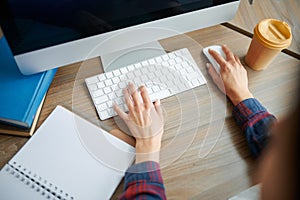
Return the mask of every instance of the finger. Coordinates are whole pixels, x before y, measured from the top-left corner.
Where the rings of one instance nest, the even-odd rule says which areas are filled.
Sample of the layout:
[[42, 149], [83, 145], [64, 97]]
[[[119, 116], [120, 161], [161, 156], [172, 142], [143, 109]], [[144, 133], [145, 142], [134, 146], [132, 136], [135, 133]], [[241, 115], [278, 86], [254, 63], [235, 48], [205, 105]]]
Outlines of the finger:
[[128, 114], [126, 113], [122, 110], [120, 108], [117, 104], [114, 104], [113, 107], [115, 111], [124, 121], [128, 119]]
[[151, 107], [152, 103], [149, 96], [148, 92], [145, 86], [141, 86], [140, 88], [141, 96], [143, 100], [144, 106], [145, 104], [146, 109], [149, 109]]
[[226, 60], [218, 53], [215, 51], [211, 49], [208, 50], [209, 52], [216, 61], [220, 66], [224, 66], [226, 64]]
[[161, 107], [161, 103], [159, 99], [154, 102], [154, 106], [156, 111], [160, 117], [163, 117], [163, 112]]
[[208, 72], [211, 77], [213, 81], [222, 92], [225, 93], [225, 90], [222, 78], [221, 77], [218, 73], [210, 63], [207, 63]]
[[134, 107], [133, 103], [129, 94], [128, 90], [125, 88], [123, 91], [125, 102], [128, 108], [129, 112], [132, 112]]
[[243, 66], [241, 63], [241, 62], [238, 56], [235, 55], [234, 57], [236, 62], [240, 65]]
[[227, 61], [234, 61], [235, 59], [233, 52], [225, 45], [222, 45], [222, 49], [226, 57]]
[[207, 63], [206, 65], [207, 65], [208, 72], [212, 79], [215, 80], [219, 78], [221, 78], [217, 71], [215, 69], [212, 65], [211, 63]]
[[140, 109], [141, 105], [141, 101], [138, 90], [136, 88], [133, 83], [130, 82], [128, 85], [129, 95], [133, 96], [132, 97], [133, 103], [134, 105], [132, 106], [134, 106], [138, 109]]

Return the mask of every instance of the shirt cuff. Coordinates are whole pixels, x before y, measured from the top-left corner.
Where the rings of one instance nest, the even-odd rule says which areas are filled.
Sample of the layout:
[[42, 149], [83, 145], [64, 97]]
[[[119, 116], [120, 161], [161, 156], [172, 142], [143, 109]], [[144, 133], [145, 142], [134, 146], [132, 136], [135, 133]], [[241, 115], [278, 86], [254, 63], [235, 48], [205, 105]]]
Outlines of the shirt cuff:
[[159, 163], [158, 163], [154, 161], [149, 161], [140, 163], [134, 165], [129, 168], [128, 169], [125, 174], [125, 185], [127, 185], [127, 183], [143, 180], [154, 182], [158, 182], [162, 183], [163, 181], [161, 176]]
[[257, 99], [253, 98], [249, 98], [249, 99], [244, 100], [238, 104], [233, 108], [232, 114], [233, 116], [236, 120], [238, 124], [242, 129], [243, 131], [246, 127], [247, 126], [251, 126], [261, 119], [271, 115], [271, 114], [267, 112], [266, 108], [263, 107]]

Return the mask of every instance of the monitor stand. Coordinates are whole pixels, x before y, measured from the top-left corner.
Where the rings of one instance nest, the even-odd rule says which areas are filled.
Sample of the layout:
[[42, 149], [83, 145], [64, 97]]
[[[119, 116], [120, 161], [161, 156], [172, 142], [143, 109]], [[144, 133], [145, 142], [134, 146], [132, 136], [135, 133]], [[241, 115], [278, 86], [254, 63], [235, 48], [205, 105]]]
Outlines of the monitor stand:
[[155, 57], [165, 54], [166, 54], [166, 52], [163, 47], [162, 47], [158, 41], [153, 41], [155, 42], [148, 43], [122, 50], [121, 50], [101, 56], [101, 59], [104, 72], [108, 72], [132, 64]]

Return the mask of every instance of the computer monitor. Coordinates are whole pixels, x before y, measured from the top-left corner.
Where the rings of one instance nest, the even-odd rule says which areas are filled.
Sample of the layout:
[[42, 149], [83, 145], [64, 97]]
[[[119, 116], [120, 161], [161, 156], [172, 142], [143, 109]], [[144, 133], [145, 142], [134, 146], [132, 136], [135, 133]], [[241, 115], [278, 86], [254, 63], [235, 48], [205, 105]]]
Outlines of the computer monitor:
[[[44, 1], [36, 0], [5, 0], [0, 3], [0, 24], [15, 56], [16, 61], [21, 72], [26, 75], [32, 74], [99, 56], [102, 56], [112, 52], [173, 36], [177, 33], [184, 33], [228, 21], [233, 18], [237, 10], [239, 2], [238, 0], [153, 0], [149, 1], [139, 0], [116, 0], [112, 1], [102, 0], [48, 0]], [[99, 44], [116, 35], [133, 30], [140, 30], [142, 29], [149, 30], [139, 34], [135, 35], [136, 40], [129, 42], [124, 39], [117, 40], [98, 51], [92, 51], [95, 45]], [[151, 34], [151, 28], [169, 30], [173, 31]]]

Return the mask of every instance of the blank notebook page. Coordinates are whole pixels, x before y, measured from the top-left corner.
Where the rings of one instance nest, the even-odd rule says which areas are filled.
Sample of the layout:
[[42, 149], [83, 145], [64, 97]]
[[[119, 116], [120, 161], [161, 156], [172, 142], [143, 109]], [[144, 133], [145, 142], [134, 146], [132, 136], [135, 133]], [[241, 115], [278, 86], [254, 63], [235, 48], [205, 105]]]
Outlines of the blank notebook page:
[[26, 144], [9, 162], [10, 165], [18, 169], [22, 170], [24, 174], [34, 179], [41, 179], [46, 188], [50, 188], [51, 191], [58, 191], [62, 193], [62, 196], [66, 195], [75, 199], [109, 199], [120, 182], [126, 170], [132, 163], [134, 159], [134, 148], [91, 123], [83, 119], [62, 107], [58, 106], [51, 114], [30, 140]]

